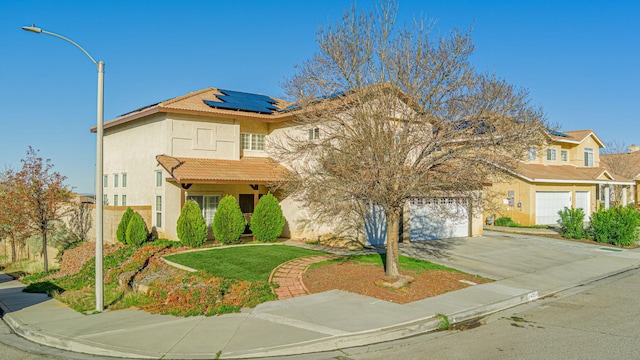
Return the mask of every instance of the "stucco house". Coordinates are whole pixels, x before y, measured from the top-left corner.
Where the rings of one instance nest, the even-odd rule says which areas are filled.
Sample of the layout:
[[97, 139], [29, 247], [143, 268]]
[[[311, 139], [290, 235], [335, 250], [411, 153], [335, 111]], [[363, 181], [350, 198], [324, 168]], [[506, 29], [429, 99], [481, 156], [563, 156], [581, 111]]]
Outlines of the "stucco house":
[[[149, 226], [161, 237], [177, 240], [176, 225], [183, 203], [191, 198], [199, 204], [208, 225], [212, 222], [218, 202], [227, 194], [233, 195], [248, 218], [252, 212], [259, 197], [269, 191], [269, 184], [282, 180], [288, 172], [287, 168], [269, 157], [267, 148], [270, 139], [276, 139], [288, 131], [297, 131], [311, 139], [320, 135], [316, 129], [305, 129], [294, 126], [295, 109], [290, 103], [268, 96], [214, 88], [207, 88], [132, 111], [104, 124], [104, 197], [106, 208], [123, 209], [127, 206], [148, 207], [151, 213]], [[314, 239], [331, 231], [325, 228], [322, 233], [309, 233], [299, 229], [300, 215], [304, 212], [299, 203], [276, 192], [276, 196], [280, 201], [286, 221], [283, 237]], [[482, 229], [482, 214], [467, 212], [456, 221], [437, 225], [460, 230], [435, 233], [447, 236], [460, 236], [479, 235]], [[427, 213], [421, 209], [428, 207], [432, 200], [416, 201], [414, 214]]]
[[632, 145], [628, 147], [628, 153], [616, 154], [601, 154], [601, 160], [604, 166], [613, 171], [617, 172], [633, 181], [635, 184], [632, 188], [630, 200], [636, 204], [640, 204], [640, 146], [636, 145]]
[[600, 150], [606, 146], [592, 130], [575, 130], [577, 131], [550, 132], [548, 146], [531, 148], [527, 160], [519, 162], [515, 171], [507, 173], [507, 179], [486, 184], [484, 191], [486, 199], [484, 213], [485, 220], [507, 216], [521, 225], [546, 225], [557, 224], [559, 217], [558, 212], [566, 207], [583, 209], [585, 213], [585, 220], [602, 205], [607, 209], [612, 202], [610, 189], [617, 186], [620, 196], [619, 203], [624, 205], [631, 201], [635, 183], [622, 175], [616, 174], [602, 164]]

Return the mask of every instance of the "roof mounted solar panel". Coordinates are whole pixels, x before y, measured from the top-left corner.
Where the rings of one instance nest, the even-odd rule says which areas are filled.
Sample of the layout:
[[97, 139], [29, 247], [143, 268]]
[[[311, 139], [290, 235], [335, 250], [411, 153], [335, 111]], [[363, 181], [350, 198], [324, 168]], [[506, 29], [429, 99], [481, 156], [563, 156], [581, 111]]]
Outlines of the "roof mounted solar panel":
[[568, 135], [564, 133], [557, 131], [553, 130], [549, 130], [549, 132], [553, 135], [561, 137], [568, 137]]
[[235, 110], [259, 113], [264, 114], [271, 114], [279, 109], [275, 106], [276, 101], [268, 96], [256, 94], [241, 92], [231, 90], [217, 89], [223, 95], [217, 95], [217, 98], [222, 101], [203, 100], [205, 104], [214, 108], [229, 110]]

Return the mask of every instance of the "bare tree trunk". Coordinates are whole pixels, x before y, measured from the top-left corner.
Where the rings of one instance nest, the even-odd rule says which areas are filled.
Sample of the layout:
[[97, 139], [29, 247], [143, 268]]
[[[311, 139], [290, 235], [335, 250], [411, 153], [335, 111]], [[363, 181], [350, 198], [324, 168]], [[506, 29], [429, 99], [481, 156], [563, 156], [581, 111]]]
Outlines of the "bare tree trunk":
[[386, 214], [387, 228], [387, 233], [386, 237], [387, 241], [387, 250], [386, 257], [385, 276], [394, 279], [400, 277], [398, 261], [399, 250], [398, 246], [399, 220], [399, 213], [394, 211]]
[[47, 241], [47, 231], [43, 232], [43, 250], [44, 268], [44, 272], [48, 272], [48, 260]]
[[13, 238], [11, 238], [11, 255], [12, 263], [15, 263], [17, 260], [16, 243], [15, 239]]

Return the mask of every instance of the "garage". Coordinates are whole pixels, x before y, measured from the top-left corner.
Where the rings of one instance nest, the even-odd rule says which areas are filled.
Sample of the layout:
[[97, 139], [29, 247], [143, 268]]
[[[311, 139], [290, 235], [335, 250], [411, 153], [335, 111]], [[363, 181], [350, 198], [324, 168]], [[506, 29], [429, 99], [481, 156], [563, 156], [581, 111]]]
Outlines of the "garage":
[[553, 225], [558, 223], [556, 222], [560, 219], [558, 212], [563, 210], [566, 207], [571, 208], [572, 204], [571, 197], [571, 192], [567, 191], [536, 191], [536, 224], [541, 225]]
[[413, 198], [410, 204], [410, 241], [418, 241], [469, 236], [469, 203], [467, 198], [433, 198], [435, 199]]
[[[410, 202], [409, 214], [405, 213], [404, 216], [409, 216], [409, 229], [403, 229], [409, 231], [410, 241], [419, 241], [470, 236], [469, 202], [467, 198], [435, 198], [431, 199], [419, 198], [412, 198]], [[365, 237], [367, 245], [383, 245], [386, 241], [387, 230], [384, 211], [380, 206], [372, 206], [365, 222]]]

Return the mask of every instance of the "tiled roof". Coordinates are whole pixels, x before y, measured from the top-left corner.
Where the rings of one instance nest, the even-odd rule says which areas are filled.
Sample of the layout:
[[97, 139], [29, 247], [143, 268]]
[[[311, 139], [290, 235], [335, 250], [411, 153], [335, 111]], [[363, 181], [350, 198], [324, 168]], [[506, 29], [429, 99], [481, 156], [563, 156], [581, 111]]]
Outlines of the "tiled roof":
[[615, 174], [603, 167], [578, 167], [571, 165], [548, 165], [520, 163], [515, 172], [517, 175], [533, 182], [551, 182], [556, 181], [566, 183], [566, 182], [587, 183], [616, 182], [616, 183], [623, 182], [627, 183], [632, 181], [620, 175]]
[[559, 136], [552, 133], [552, 138], [557, 141], [563, 142], [567, 142], [580, 143], [590, 136], [593, 136], [598, 144], [602, 147], [604, 147], [604, 143], [599, 139], [593, 130], [573, 130], [571, 131], [563, 131], [562, 133], [568, 136]]
[[[156, 113], [168, 112], [173, 113], [182, 113], [198, 115], [228, 117], [252, 119], [257, 119], [268, 122], [276, 122], [283, 121], [291, 117], [291, 112], [277, 112], [273, 114], [264, 114], [253, 112], [214, 108], [204, 103], [204, 99], [216, 102], [221, 101], [216, 97], [223, 94], [218, 89], [212, 88], [206, 88], [201, 90], [190, 93], [138, 109], [122, 115], [115, 119], [105, 122], [104, 127], [105, 129]], [[289, 107], [291, 103], [275, 98], [271, 98], [276, 102], [275, 107], [281, 110]], [[90, 130], [95, 132], [95, 126]]]
[[621, 169], [617, 170], [623, 175], [628, 178], [633, 179], [640, 180], [640, 151], [635, 151], [635, 152], [620, 154], [601, 154], [600, 157], [601, 162], [605, 166], [610, 169], [614, 167], [614, 165], [620, 165], [615, 167]]
[[195, 183], [235, 183], [258, 184], [267, 184], [282, 181], [289, 172], [286, 168], [269, 158], [253, 157], [244, 157], [239, 160], [228, 160], [193, 158], [179, 158], [166, 155], [158, 155], [156, 158], [160, 165], [170, 173], [175, 180], [182, 184]]

